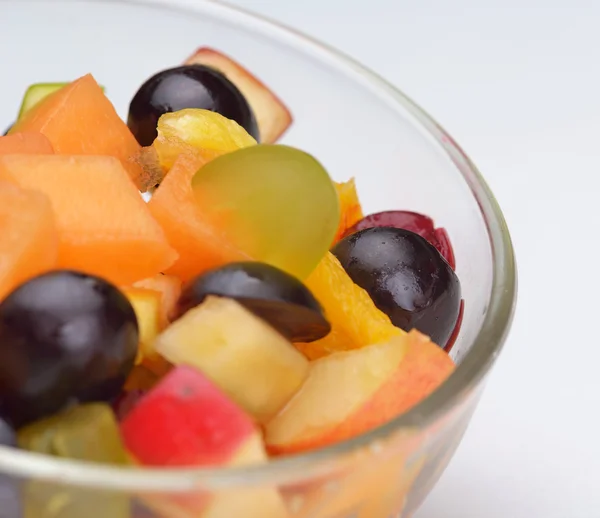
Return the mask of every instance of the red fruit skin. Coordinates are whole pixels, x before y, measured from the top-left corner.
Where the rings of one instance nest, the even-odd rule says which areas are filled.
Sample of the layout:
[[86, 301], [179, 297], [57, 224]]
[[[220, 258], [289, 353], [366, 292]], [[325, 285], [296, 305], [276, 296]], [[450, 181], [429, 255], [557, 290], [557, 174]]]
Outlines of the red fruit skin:
[[409, 211], [386, 211], [368, 215], [358, 222], [346, 232], [344, 237], [364, 229], [376, 227], [391, 227], [404, 229], [415, 233], [428, 240], [437, 249], [455, 271], [455, 256], [447, 233], [445, 229], [441, 228], [435, 229], [433, 220], [430, 217], [417, 213]]
[[121, 431], [126, 447], [140, 463], [150, 466], [214, 466], [226, 464], [253, 434], [258, 433], [252, 420], [219, 389], [200, 372], [187, 366], [179, 366], [170, 371], [128, 414], [121, 424]]

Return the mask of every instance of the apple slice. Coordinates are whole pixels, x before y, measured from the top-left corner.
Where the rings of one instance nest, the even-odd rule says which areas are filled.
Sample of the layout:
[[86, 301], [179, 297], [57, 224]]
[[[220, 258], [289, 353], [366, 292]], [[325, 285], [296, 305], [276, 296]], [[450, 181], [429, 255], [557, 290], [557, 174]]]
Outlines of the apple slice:
[[156, 337], [168, 324], [167, 314], [174, 306], [177, 300], [170, 300], [181, 291], [181, 283], [176, 279], [161, 275], [141, 282], [147, 286], [151, 286], [155, 288], [129, 287], [121, 289], [132, 305], [136, 314], [138, 324], [140, 341], [136, 360], [136, 364], [127, 381], [126, 390], [143, 389], [151, 388], [162, 375], [169, 371], [171, 367], [166, 360], [155, 351], [153, 347]]
[[274, 143], [279, 140], [292, 123], [293, 119], [289, 110], [283, 103], [267, 86], [241, 65], [226, 55], [209, 47], [202, 47], [186, 60], [185, 64], [200, 64], [217, 69], [236, 85], [245, 97], [254, 112], [259, 128], [262, 143]]
[[[200, 372], [190, 367], [180, 366], [171, 371], [157, 386], [141, 399], [121, 422], [121, 432], [125, 445], [137, 461], [144, 465], [165, 467], [182, 466], [236, 466], [265, 463], [267, 459], [260, 432], [250, 417]], [[142, 497], [145, 504], [164, 516], [183, 518], [228, 518], [239, 516], [283, 518], [287, 516], [285, 507], [278, 493], [271, 488], [253, 488], [221, 494], [212, 494], [200, 491], [173, 496], [161, 496], [157, 495]]]
[[138, 350], [137, 364], [141, 363], [144, 357], [149, 354], [149, 348], [160, 332], [159, 323], [159, 314], [161, 295], [158, 291], [141, 288], [126, 288], [122, 290], [134, 309], [138, 323], [140, 344]]
[[233, 300], [208, 296], [202, 304], [192, 309], [166, 329], [155, 341], [154, 349], [171, 363], [177, 365], [188, 365], [198, 368], [219, 386], [238, 404], [260, 422], [265, 422], [274, 416], [291, 398], [300, 387], [307, 375], [309, 367], [307, 360], [294, 346], [267, 324]]
[[127, 449], [141, 464], [149, 466], [218, 466], [231, 462], [248, 441], [256, 437], [259, 433], [251, 418], [200, 372], [190, 367], [182, 366], [175, 368], [145, 396], [138, 402], [121, 423], [121, 433]]
[[311, 363], [309, 374], [303, 386], [286, 406], [266, 427], [266, 441], [269, 451], [274, 454], [296, 453], [329, 445], [353, 437], [383, 424], [409, 409], [436, 389], [453, 371], [455, 365], [445, 352], [418, 331], [414, 330], [407, 334], [395, 337], [386, 343], [373, 345], [350, 351], [334, 353]]

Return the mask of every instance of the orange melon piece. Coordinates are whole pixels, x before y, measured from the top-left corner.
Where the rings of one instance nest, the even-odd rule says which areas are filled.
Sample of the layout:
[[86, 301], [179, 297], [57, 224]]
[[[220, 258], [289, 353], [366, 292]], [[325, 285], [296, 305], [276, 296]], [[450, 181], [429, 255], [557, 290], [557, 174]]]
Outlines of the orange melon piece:
[[161, 228], [151, 215], [146, 204], [118, 160], [113, 157], [42, 155], [0, 155], [0, 179], [12, 180], [24, 188], [34, 188], [48, 196], [55, 212], [59, 236], [59, 266], [91, 273], [107, 279], [117, 284], [125, 285], [155, 275], [172, 264], [177, 257], [176, 253], [169, 245]]
[[358, 196], [356, 188], [355, 179], [353, 178], [348, 181], [340, 183], [334, 182], [335, 187], [338, 195], [340, 206], [340, 222], [334, 240], [334, 244], [344, 236], [345, 232], [363, 218], [363, 211]]
[[11, 128], [10, 135], [19, 132], [40, 132], [49, 139], [57, 154], [76, 155], [108, 155], [119, 158], [132, 179], [137, 183], [142, 173], [140, 165], [129, 159], [139, 151], [140, 146], [126, 124], [119, 117], [114, 107], [90, 73], [69, 84], [45, 98], [24, 114], [22, 118]]
[[26, 133], [17, 133], [5, 136], [0, 136], [0, 155], [13, 154], [53, 154], [54, 150], [48, 138], [43, 134], [35, 132], [28, 132]]
[[192, 177], [206, 161], [199, 153], [182, 153], [153, 195], [148, 205], [152, 214], [162, 227], [171, 246], [179, 253], [179, 259], [164, 272], [176, 276], [186, 281], [207, 270], [233, 261], [248, 260], [248, 257], [238, 250], [222, 236], [215, 229], [202, 214], [196, 203], [191, 184]]
[[0, 181], [0, 227], [2, 231], [2, 239], [0, 239], [0, 301], [20, 284], [33, 277], [55, 267], [58, 254], [58, 235], [50, 201], [42, 194], [34, 191], [22, 189], [8, 182]]

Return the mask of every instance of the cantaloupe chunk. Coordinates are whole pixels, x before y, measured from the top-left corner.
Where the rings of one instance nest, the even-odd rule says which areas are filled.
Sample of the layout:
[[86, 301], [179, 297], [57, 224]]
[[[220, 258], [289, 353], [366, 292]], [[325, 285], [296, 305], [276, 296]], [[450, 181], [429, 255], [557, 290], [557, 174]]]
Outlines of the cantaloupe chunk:
[[23, 282], [45, 271], [52, 269], [56, 264], [58, 253], [58, 235], [50, 201], [42, 194], [34, 191], [22, 189], [15, 185], [0, 180], [0, 229], [2, 229], [2, 239], [0, 239], [0, 301], [11, 291]]
[[13, 154], [53, 154], [54, 152], [52, 145], [47, 137], [41, 133], [37, 132], [28, 132], [24, 133], [16, 133], [5, 136], [0, 136], [0, 155]]
[[230, 262], [249, 259], [223, 237], [216, 230], [203, 216], [195, 201], [191, 184], [192, 177], [206, 161], [199, 154], [183, 153], [177, 160], [154, 194], [148, 205], [152, 214], [162, 227], [170, 244], [179, 254], [179, 259], [165, 272], [177, 276], [186, 281], [207, 270]]
[[140, 166], [129, 158], [139, 152], [140, 146], [126, 124], [121, 120], [112, 104], [106, 96], [92, 75], [88, 74], [49, 95], [24, 114], [10, 131], [11, 135], [17, 132], [40, 132], [49, 139], [57, 154], [78, 155], [109, 155], [118, 158], [136, 184], [142, 173]]
[[161, 228], [151, 215], [146, 204], [118, 160], [113, 157], [103, 156], [21, 155], [0, 155], [0, 179], [12, 181], [23, 187], [39, 190], [50, 199], [56, 218], [59, 235], [59, 266], [91, 273], [105, 278], [117, 284], [128, 284], [155, 275], [172, 264], [177, 257], [177, 253], [170, 247]]

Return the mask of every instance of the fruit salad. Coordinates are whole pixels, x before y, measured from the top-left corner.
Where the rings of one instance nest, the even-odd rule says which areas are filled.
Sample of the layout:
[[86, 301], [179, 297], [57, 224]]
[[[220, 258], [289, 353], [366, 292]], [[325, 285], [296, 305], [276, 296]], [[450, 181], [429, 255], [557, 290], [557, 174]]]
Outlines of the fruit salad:
[[[110, 85], [101, 86], [91, 73], [69, 82], [32, 84], [26, 91], [15, 122], [0, 140], [0, 311], [0, 445], [63, 458], [111, 465], [159, 468], [222, 467], [267, 463], [274, 458], [317, 450], [363, 434], [403, 414], [437, 389], [456, 368], [448, 353], [460, 329], [463, 304], [450, 237], [427, 216], [402, 209], [364, 215], [352, 172], [342, 172], [347, 181], [335, 183], [315, 155], [279, 142], [294, 120], [285, 102], [242, 65], [219, 51], [203, 47], [181, 65], [165, 69], [146, 80], [132, 98], [126, 122], [120, 118], [110, 100]], [[199, 496], [180, 503], [152, 497], [142, 503], [160, 516], [170, 517], [173, 504], [189, 510], [174, 516], [240, 517], [230, 499]], [[266, 510], [264, 516], [287, 516], [287, 501], [276, 490], [246, 496]]]

